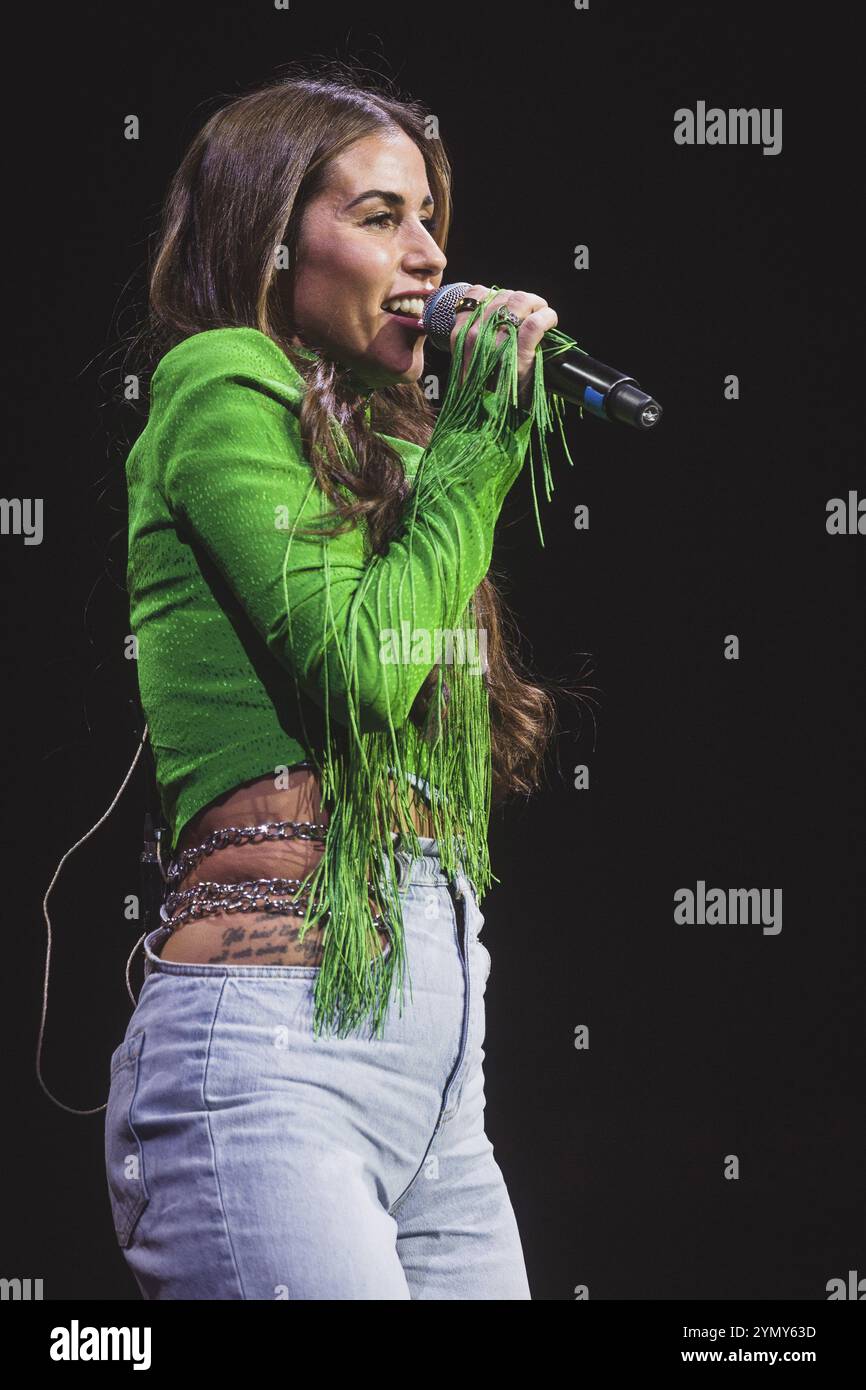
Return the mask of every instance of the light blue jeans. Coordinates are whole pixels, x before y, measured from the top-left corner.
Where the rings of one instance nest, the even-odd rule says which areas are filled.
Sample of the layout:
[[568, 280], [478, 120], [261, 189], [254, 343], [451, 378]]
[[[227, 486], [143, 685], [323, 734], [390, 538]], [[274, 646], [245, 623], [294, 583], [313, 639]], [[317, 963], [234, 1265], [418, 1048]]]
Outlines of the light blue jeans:
[[514, 1210], [484, 1127], [484, 997], [491, 959], [479, 936], [484, 921], [471, 880], [443, 872], [435, 839], [421, 838], [422, 855], [395, 848], [413, 996], [407, 985], [402, 1016], [395, 991], [382, 1039], [370, 1039], [369, 1030], [344, 1039], [312, 1034], [312, 994], [318, 967], [188, 964], [165, 961], [156, 953], [170, 932], [162, 927], [145, 938], [145, 980], [123, 1041], [112, 1055], [105, 1127], [105, 1157], [112, 1216], [119, 1245], [145, 1299], [387, 1299], [524, 1300], [531, 1298]]

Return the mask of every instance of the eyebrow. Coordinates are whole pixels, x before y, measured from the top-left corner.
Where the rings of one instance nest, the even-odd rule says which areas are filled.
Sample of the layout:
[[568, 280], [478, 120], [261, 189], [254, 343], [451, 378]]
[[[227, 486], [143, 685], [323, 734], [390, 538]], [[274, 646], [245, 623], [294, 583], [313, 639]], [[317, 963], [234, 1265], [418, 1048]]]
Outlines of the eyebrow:
[[[347, 210], [367, 199], [377, 197], [382, 199], [392, 206], [404, 206], [405, 200], [401, 195], [395, 192], [376, 189], [371, 189], [359, 195], [347, 204]], [[421, 203], [422, 207], [433, 204], [434, 200], [431, 194], [427, 194]]]

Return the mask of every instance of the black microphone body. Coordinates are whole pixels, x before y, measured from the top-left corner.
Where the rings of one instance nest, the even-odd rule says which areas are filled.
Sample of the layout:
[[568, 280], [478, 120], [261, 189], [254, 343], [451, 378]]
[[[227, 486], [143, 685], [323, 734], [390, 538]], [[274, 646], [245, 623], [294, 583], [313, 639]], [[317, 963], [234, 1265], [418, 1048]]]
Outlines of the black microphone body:
[[[662, 408], [658, 402], [641, 390], [634, 377], [602, 363], [580, 350], [560, 351], [552, 339], [549, 350], [545, 348], [546, 334], [541, 343], [545, 382], [553, 392], [603, 420], [620, 422], [642, 430], [653, 428], [661, 417]], [[471, 287], [470, 282], [458, 282], [442, 286], [430, 295], [425, 305], [422, 321], [434, 347], [450, 353], [450, 337], [455, 325], [456, 306]]]

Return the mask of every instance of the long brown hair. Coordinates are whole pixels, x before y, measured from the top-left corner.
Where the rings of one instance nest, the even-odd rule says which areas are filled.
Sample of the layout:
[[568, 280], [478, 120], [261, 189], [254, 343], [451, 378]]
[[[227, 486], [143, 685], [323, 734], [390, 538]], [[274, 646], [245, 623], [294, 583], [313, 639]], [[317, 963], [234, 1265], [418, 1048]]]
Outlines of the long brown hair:
[[[437, 417], [418, 383], [387, 385], [365, 398], [350, 382], [348, 368], [318, 352], [312, 357], [296, 351], [286, 309], [291, 300], [280, 277], [294, 274], [300, 225], [306, 207], [323, 186], [330, 162], [361, 138], [399, 128], [413, 140], [423, 156], [437, 212], [434, 238], [444, 251], [451, 218], [451, 168], [441, 139], [426, 138], [429, 114], [420, 102], [396, 97], [333, 61], [325, 71], [292, 64], [278, 79], [234, 99], [213, 114], [192, 141], [170, 184], [150, 275], [148, 323], [134, 344], [143, 358], [139, 376], [146, 380], [163, 354], [190, 335], [211, 328], [246, 326], [256, 328], [279, 345], [307, 382], [299, 421], [306, 455], [324, 492], [334, 502], [334, 536], [364, 517], [372, 550], [381, 553], [399, 526], [410, 489], [399, 454], [380, 434], [427, 445]], [[524, 666], [517, 648], [518, 630], [489, 574], [480, 582], [474, 597], [478, 628], [486, 630], [491, 738], [493, 803], [540, 786], [544, 758], [557, 724], [552, 689], [575, 695], [572, 687], [539, 682]], [[424, 720], [438, 671], [434, 667], [418, 694], [411, 718]], [[349, 472], [334, 441], [333, 420], [340, 424], [358, 467]], [[279, 270], [274, 248], [286, 246], [288, 269]]]

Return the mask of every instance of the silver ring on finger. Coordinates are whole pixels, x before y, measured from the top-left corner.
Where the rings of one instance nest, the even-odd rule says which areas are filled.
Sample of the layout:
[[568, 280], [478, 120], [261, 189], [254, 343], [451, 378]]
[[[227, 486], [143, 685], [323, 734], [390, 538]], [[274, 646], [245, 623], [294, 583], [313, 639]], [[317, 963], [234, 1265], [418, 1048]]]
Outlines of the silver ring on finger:
[[509, 323], [516, 327], [520, 327], [522, 321], [514, 312], [509, 310], [506, 306], [500, 306], [497, 315], [498, 320], [504, 323]]

